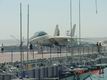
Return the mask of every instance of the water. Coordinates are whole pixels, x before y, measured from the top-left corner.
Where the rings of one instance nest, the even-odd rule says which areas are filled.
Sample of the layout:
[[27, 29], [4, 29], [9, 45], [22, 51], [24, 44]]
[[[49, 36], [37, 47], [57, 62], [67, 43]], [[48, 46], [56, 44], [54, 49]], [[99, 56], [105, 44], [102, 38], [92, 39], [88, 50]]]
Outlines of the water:
[[104, 74], [102, 75], [97, 76], [95, 75], [91, 76], [91, 79], [89, 78], [86, 80], [107, 80], [107, 68], [105, 69], [104, 70]]
[[[6, 40], [0, 40], [0, 47], [3, 42], [4, 46], [10, 46], [15, 45], [19, 45], [19, 42], [21, 42], [17, 39], [10, 39]], [[95, 43], [99, 41], [103, 41], [107, 40], [107, 37], [103, 38], [83, 38], [82, 41], [93, 43]], [[26, 44], [26, 38], [24, 41], [24, 44]]]

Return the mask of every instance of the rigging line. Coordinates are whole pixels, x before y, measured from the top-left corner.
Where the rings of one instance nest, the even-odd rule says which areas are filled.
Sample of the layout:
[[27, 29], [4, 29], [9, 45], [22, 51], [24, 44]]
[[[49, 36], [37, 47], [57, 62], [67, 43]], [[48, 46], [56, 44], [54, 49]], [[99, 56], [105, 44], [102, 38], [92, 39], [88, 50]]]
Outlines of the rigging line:
[[90, 75], [90, 80], [93, 80], [91, 77]]
[[96, 15], [98, 12], [98, 7], [97, 0], [95, 0], [95, 4], [96, 10]]

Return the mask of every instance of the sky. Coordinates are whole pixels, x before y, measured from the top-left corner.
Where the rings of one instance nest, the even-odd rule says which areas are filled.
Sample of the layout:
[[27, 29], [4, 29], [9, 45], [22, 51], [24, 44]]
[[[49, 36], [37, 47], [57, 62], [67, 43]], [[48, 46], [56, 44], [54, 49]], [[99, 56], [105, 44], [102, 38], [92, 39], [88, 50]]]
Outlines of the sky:
[[[55, 27], [58, 23], [61, 34], [61, 35], [65, 35], [67, 30], [70, 30], [70, 10], [69, 12], [70, 4], [70, 0], [0, 0], [0, 40], [3, 39], [19, 39], [20, 32], [19, 34], [20, 26], [19, 10], [20, 2], [22, 3], [23, 27], [23, 37], [26, 38], [27, 28], [26, 30], [27, 22], [27, 6], [29, 3], [30, 7], [30, 36], [31, 36], [36, 32], [40, 31], [44, 31], [51, 35], [55, 34], [54, 33]], [[95, 0], [80, 0], [81, 1], [81, 37], [107, 37], [107, 0], [97, 0], [98, 4], [98, 13], [96, 14]], [[75, 36], [78, 37], [79, 23], [79, 11], [78, 0], [72, 0], [72, 20], [73, 24], [76, 24], [76, 32]]]

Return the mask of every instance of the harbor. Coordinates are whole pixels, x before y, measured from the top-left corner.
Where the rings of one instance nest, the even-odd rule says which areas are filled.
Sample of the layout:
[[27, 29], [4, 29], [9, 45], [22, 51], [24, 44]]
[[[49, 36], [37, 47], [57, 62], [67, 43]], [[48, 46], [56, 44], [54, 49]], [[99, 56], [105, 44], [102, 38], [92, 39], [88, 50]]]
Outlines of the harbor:
[[[21, 58], [20, 53], [21, 52], [4, 52], [0, 54], [1, 58], [0, 57], [1, 65], [1, 70], [5, 70], [3, 72], [6, 76], [1, 76], [1, 79], [4, 80], [6, 80], [6, 78], [11, 78], [8, 80], [20, 80], [18, 79], [13, 79], [15, 78], [19, 78], [25, 80], [59, 80], [63, 80], [67, 79], [67, 80], [71, 79], [76, 80], [74, 79], [81, 80], [82, 80], [89, 77], [93, 74], [99, 74], [100, 69], [102, 70], [107, 67], [106, 62], [107, 64], [106, 60], [107, 59], [103, 60], [104, 55], [105, 57], [107, 53], [106, 47], [102, 47], [100, 53], [98, 52], [98, 48], [95, 46], [92, 47], [94, 48], [87, 46], [89, 47], [84, 46], [86, 47], [75, 46], [77, 47], [72, 47], [70, 48], [66, 47], [62, 47], [60, 50], [54, 47], [53, 49], [51, 46], [51, 50], [48, 46], [48, 50], [45, 46], [45, 48], [41, 48], [43, 49], [41, 53], [38, 53], [38, 51], [29, 51], [29, 58], [27, 58], [27, 52], [22, 52], [22, 59], [19, 58]], [[101, 72], [101, 74], [104, 74], [102, 71]], [[94, 73], [92, 72], [97, 71]], [[3, 79], [2, 79], [3, 77], [5, 78]], [[96, 65], [99, 64], [101, 65]], [[9, 73], [4, 73], [7, 72]], [[72, 49], [72, 53], [71, 51]], [[20, 61], [21, 59], [22, 61]], [[11, 76], [10, 74], [11, 72]], [[97, 59], [98, 58], [100, 59]], [[106, 65], [103, 65], [104, 64]], [[8, 77], [9, 76], [11, 77]]]
[[0, 80], [106, 80], [107, 72], [107, 50], [106, 25], [106, 15], [107, 11], [106, 10], [106, 1], [94, 0], [94, 2], [91, 0], [87, 0], [81, 1], [83, 0], [58, 0], [60, 1], [55, 0], [51, 1], [49, 0], [39, 1], [41, 0], [31, 1], [24, 1], [20, 0], [12, 1], [1, 0], [0, 3], [0, 9], [2, 9], [0, 17], [1, 22], [0, 25], [1, 26], [0, 33]]

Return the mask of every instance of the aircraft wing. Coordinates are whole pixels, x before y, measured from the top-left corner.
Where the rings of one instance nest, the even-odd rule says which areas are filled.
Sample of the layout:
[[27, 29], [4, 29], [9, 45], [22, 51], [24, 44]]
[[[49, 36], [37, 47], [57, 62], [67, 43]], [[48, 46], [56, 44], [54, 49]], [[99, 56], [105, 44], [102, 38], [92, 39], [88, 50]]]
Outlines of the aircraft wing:
[[68, 43], [71, 39], [74, 40], [69, 36], [52, 36], [46, 35], [44, 36], [33, 38], [29, 41], [33, 44], [47, 45], [64, 45], [68, 44]]
[[[78, 38], [71, 38], [71, 36], [57, 36], [43, 35], [45, 36], [35, 37], [31, 39], [30, 38], [30, 43], [31, 43], [35, 45], [42, 45], [46, 46], [53, 45], [59, 46], [60, 45], [66, 45], [72, 42], [73, 43], [74, 43], [78, 40], [80, 39]], [[83, 43], [85, 42], [89, 42], [91, 41], [87, 41], [90, 39], [85, 38], [81, 38], [81, 42]]]
[[43, 36], [37, 37], [30, 39], [30, 43], [37, 45], [39, 44], [40, 45], [51, 45], [51, 42], [49, 40], [50, 36], [49, 35], [45, 35]]
[[49, 37], [49, 41], [54, 44], [57, 45], [64, 45], [68, 44], [68, 43], [72, 38], [69, 36], [54, 36], [50, 38]]

